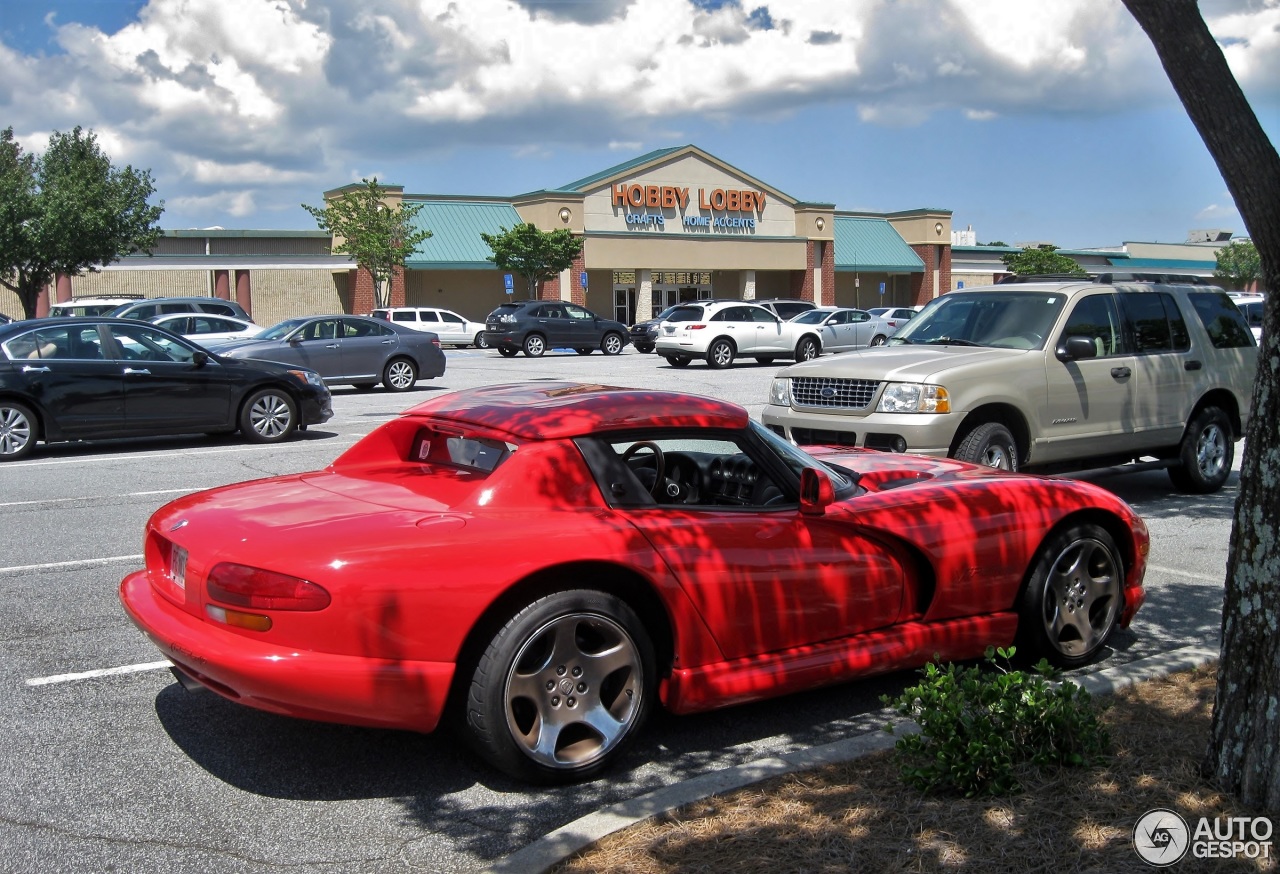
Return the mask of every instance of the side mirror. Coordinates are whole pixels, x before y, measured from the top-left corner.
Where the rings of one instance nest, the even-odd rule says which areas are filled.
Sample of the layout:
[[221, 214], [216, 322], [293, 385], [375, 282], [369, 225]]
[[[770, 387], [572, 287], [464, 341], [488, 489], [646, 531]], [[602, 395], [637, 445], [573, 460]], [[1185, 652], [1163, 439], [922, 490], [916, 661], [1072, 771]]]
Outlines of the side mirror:
[[208, 352], [204, 350], [195, 350], [193, 354], [192, 362], [195, 368], [198, 369], [203, 368], [211, 358]]
[[294, 334], [287, 341], [289, 345], [294, 346], [299, 345], [302, 341], [302, 337], [298, 334]]
[[1095, 342], [1092, 338], [1081, 335], [1073, 335], [1066, 338], [1058, 347], [1055, 354], [1060, 361], [1069, 361], [1081, 359], [1098, 357], [1098, 351]]
[[834, 502], [835, 498], [833, 485], [827, 473], [819, 469], [806, 467], [802, 470], [800, 486], [800, 509], [802, 514], [818, 516], [825, 514], [825, 508]]

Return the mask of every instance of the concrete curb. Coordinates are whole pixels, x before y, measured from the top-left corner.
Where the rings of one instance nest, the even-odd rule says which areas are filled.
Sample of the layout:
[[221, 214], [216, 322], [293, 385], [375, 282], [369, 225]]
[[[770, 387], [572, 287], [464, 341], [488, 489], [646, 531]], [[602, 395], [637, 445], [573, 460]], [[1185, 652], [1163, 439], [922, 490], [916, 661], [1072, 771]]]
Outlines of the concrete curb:
[[[851, 760], [892, 747], [897, 736], [875, 731], [809, 749], [764, 759], [679, 782], [604, 808], [558, 828], [485, 869], [490, 874], [540, 874], [606, 836], [667, 812], [713, 795], [722, 794], [779, 775]], [[1218, 658], [1219, 650], [1192, 646], [1153, 656], [1072, 679], [1093, 695], [1113, 694], [1139, 682], [1199, 667]]]

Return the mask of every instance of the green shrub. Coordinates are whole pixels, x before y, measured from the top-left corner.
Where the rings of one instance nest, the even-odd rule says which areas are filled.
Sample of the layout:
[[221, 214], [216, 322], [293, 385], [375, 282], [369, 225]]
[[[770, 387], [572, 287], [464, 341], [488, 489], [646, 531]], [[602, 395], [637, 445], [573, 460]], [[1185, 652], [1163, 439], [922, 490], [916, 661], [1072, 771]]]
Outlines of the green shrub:
[[1087, 691], [1070, 681], [1056, 682], [1061, 674], [1043, 659], [1029, 671], [1010, 670], [997, 663], [997, 655], [1007, 665], [1016, 650], [987, 648], [986, 660], [992, 668], [941, 666], [933, 661], [921, 669], [922, 681], [895, 698], [883, 695], [882, 702], [919, 724], [920, 733], [901, 736], [895, 744], [904, 781], [924, 791], [955, 792], [965, 796], [1014, 794], [1021, 790], [1019, 775], [1055, 767], [1090, 765], [1105, 755], [1110, 740]]

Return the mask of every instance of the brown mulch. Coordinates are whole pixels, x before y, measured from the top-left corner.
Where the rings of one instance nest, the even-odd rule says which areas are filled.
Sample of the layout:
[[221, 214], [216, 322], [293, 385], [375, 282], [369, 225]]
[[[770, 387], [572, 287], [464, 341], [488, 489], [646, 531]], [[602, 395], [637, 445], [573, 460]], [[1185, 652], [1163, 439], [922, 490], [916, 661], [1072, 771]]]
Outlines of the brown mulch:
[[[1132, 847], [1131, 832], [1140, 816], [1158, 807], [1178, 811], [1194, 830], [1198, 818], [1252, 815], [1200, 777], [1199, 766], [1206, 749], [1215, 683], [1214, 666], [1138, 684], [1117, 695], [1099, 699], [1112, 740], [1112, 756], [1101, 766], [1062, 770], [1026, 784], [1024, 793], [1008, 798], [969, 799], [924, 795], [902, 783], [892, 751], [817, 770], [779, 777], [720, 797], [713, 797], [607, 837], [555, 869], [558, 873], [625, 872], [629, 874], [665, 874], [669, 872], [922, 872], [934, 871], [1029, 872], [1151, 872]], [[1204, 860], [1188, 855], [1168, 871], [1275, 871], [1276, 860]]]

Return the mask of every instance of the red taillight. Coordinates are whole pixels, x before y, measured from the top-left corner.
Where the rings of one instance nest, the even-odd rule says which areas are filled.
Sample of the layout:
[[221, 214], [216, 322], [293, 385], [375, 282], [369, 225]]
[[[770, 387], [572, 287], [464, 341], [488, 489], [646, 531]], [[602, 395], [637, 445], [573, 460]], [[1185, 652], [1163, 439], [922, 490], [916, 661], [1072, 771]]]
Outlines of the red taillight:
[[329, 593], [317, 584], [285, 574], [233, 563], [219, 563], [210, 572], [205, 583], [209, 597], [217, 601], [234, 606], [265, 610], [314, 611], [325, 609], [332, 602]]
[[703, 329], [708, 326], [704, 324], [694, 324], [687, 326], [688, 330], [698, 330]]

